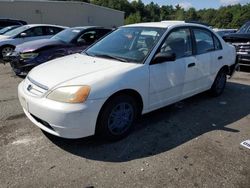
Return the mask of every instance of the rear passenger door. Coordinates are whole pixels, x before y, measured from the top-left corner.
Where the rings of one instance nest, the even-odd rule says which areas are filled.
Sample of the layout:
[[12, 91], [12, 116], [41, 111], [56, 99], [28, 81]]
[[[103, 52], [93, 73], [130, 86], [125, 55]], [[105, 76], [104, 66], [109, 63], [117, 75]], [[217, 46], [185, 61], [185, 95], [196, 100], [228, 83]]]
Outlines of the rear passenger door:
[[224, 62], [227, 58], [225, 57], [225, 53], [223, 51], [222, 45], [219, 39], [213, 34], [212, 34], [214, 42], [214, 51], [211, 51], [211, 56], [212, 60], [211, 65], [211, 70], [210, 68], [211, 73], [210, 73], [213, 81], [216, 76], [219, 70], [223, 65], [227, 63], [228, 62]]
[[204, 28], [197, 28], [199, 27], [191, 29], [193, 30], [194, 41], [195, 47], [195, 56], [196, 60], [195, 64], [196, 70], [196, 81], [192, 92], [197, 93], [210, 88], [212, 80], [211, 77], [211, 65], [212, 59], [211, 52], [214, 51], [214, 44], [212, 34], [210, 31]]

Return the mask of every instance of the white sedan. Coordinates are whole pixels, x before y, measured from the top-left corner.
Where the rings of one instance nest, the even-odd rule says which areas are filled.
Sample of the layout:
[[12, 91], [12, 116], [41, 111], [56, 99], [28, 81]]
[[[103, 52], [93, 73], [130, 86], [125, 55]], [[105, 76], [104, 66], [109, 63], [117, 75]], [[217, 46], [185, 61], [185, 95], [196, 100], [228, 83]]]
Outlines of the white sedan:
[[65, 29], [66, 27], [54, 25], [44, 24], [32, 24], [28, 25], [25, 25], [12, 30], [7, 32], [2, 35], [0, 35], [0, 59], [2, 58], [15, 49], [16, 45], [21, 44], [25, 42], [41, 39], [44, 39], [49, 38], [61, 31]]
[[25, 113], [32, 122], [43, 130], [56, 136], [68, 138], [79, 138], [97, 134], [109, 140], [116, 140], [125, 137], [129, 132], [138, 116], [152, 111], [210, 89], [211, 95], [218, 96], [223, 92], [226, 83], [227, 75], [232, 74], [236, 58], [235, 47], [225, 43], [216, 33], [204, 26], [177, 21], [163, 21], [165, 22], [133, 24], [121, 27], [98, 42], [80, 54], [75, 54], [53, 60], [37, 67], [32, 70], [18, 88], [19, 99]]

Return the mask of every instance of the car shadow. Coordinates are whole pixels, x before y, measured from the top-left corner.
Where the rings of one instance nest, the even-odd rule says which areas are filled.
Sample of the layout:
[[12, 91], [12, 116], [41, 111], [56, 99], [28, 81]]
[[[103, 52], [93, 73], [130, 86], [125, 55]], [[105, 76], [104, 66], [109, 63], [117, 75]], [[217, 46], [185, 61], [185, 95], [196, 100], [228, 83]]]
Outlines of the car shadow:
[[169, 106], [142, 116], [136, 124], [135, 128], [130, 135], [126, 138], [117, 142], [112, 143], [108, 142], [104, 142], [94, 137], [73, 140], [58, 138], [46, 133], [45, 134], [52, 142], [62, 149], [75, 155], [85, 158], [93, 160], [113, 162], [124, 162], [159, 154], [177, 147], [208, 132], [220, 130], [230, 132], [232, 135], [240, 131], [226, 126], [241, 119], [250, 114], [250, 86], [236, 83], [229, 82], [224, 92], [220, 97], [214, 98], [210, 97], [207, 93], [203, 93]]

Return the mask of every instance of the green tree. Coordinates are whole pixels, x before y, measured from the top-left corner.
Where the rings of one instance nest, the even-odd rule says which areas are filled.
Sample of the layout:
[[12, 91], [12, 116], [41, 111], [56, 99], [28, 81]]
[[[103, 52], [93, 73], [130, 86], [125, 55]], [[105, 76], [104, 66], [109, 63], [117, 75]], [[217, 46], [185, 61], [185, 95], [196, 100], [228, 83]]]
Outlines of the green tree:
[[194, 20], [198, 20], [198, 16], [196, 11], [195, 8], [191, 8], [187, 10], [185, 14], [185, 20], [189, 20], [193, 21]]
[[137, 13], [130, 14], [125, 20], [125, 24], [130, 24], [137, 23], [141, 22], [141, 17], [139, 12], [135, 12]]

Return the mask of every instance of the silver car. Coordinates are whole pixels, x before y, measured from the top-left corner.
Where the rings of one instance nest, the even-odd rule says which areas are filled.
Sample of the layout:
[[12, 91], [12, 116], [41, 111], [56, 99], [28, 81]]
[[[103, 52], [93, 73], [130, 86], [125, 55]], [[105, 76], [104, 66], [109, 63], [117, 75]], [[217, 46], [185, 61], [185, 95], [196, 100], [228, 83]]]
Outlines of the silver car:
[[43, 24], [31, 24], [29, 25], [25, 25], [5, 33], [2, 35], [0, 35], [0, 59], [1, 59], [9, 53], [13, 51], [15, 49], [16, 45], [26, 42], [41, 39], [49, 38], [61, 31], [65, 29], [67, 27], [62, 26]]

